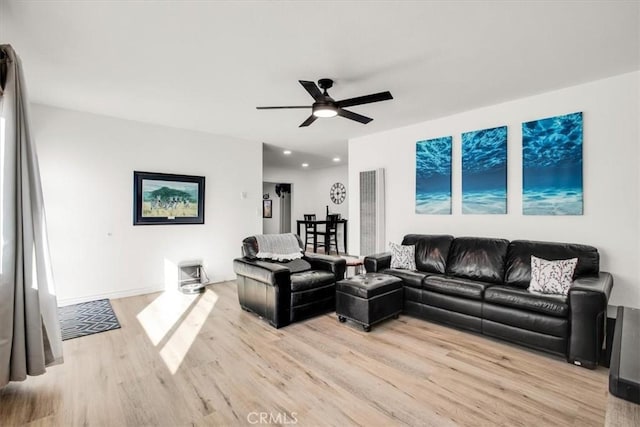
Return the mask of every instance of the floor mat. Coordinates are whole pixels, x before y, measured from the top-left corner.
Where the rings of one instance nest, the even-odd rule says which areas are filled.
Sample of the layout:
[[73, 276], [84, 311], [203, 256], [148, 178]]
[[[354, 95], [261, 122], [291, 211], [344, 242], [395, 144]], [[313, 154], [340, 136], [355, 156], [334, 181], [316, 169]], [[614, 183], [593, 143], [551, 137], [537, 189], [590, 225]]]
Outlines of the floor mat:
[[62, 340], [66, 340], [120, 328], [121, 327], [108, 299], [99, 300], [71, 305], [58, 308], [58, 314], [61, 326]]

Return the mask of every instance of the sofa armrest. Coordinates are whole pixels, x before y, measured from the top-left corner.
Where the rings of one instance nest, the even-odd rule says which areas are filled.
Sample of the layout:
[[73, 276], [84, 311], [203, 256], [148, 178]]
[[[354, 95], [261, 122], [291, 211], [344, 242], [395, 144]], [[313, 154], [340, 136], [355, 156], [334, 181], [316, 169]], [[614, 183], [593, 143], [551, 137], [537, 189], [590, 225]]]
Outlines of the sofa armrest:
[[346, 267], [346, 260], [342, 258], [338, 257], [312, 253], [306, 253], [303, 259], [310, 263], [313, 269], [317, 270], [330, 271], [335, 275], [336, 282], [344, 278]]
[[370, 255], [365, 257], [364, 261], [365, 271], [368, 272], [378, 272], [385, 269], [390, 268], [391, 262], [391, 253], [387, 252], [385, 253], [381, 253]]
[[604, 302], [608, 302], [613, 286], [613, 278], [611, 274], [607, 272], [600, 272], [598, 276], [589, 276], [575, 279], [569, 291], [570, 294], [576, 291], [588, 291], [600, 294], [605, 299]]
[[606, 272], [601, 272], [596, 276], [590, 276], [576, 279], [569, 290], [568, 299], [570, 311], [570, 334], [567, 352], [568, 362], [594, 369], [599, 363], [605, 331], [606, 311], [609, 298], [613, 285], [613, 278], [611, 274]]
[[237, 275], [247, 277], [262, 283], [273, 286], [290, 286], [290, 270], [286, 267], [279, 264], [256, 260], [252, 260], [245, 258], [238, 258], [233, 260], [234, 271]]
[[242, 308], [253, 312], [267, 320], [270, 324], [277, 328], [290, 324], [291, 284], [291, 273], [288, 268], [279, 264], [245, 258], [236, 258], [233, 263], [236, 276], [238, 299]]

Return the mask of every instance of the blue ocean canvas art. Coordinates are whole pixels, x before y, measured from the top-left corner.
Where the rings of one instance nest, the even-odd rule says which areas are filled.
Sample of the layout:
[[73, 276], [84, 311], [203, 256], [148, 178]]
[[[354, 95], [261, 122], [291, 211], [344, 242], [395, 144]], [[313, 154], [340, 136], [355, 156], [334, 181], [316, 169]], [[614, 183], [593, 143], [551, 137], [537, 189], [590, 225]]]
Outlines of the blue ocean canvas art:
[[468, 132], [462, 134], [462, 214], [507, 214], [507, 126]]
[[452, 146], [452, 137], [450, 136], [416, 142], [416, 214], [451, 214], [451, 168]]
[[523, 146], [523, 215], [583, 215], [582, 151], [583, 139], [583, 121], [581, 112], [528, 122], [522, 124]]

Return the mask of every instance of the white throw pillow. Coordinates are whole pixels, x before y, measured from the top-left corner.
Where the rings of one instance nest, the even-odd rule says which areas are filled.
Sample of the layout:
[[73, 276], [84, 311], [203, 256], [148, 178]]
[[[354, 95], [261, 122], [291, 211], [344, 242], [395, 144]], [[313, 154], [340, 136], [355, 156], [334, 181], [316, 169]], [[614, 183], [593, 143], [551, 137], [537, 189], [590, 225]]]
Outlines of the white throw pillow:
[[389, 242], [389, 245], [392, 256], [391, 259], [391, 268], [414, 270], [416, 270], [415, 255], [415, 245], [408, 246], [395, 244], [396, 243]]
[[531, 256], [531, 280], [528, 290], [548, 294], [567, 295], [573, 279], [573, 275], [577, 264], [578, 258], [551, 261]]

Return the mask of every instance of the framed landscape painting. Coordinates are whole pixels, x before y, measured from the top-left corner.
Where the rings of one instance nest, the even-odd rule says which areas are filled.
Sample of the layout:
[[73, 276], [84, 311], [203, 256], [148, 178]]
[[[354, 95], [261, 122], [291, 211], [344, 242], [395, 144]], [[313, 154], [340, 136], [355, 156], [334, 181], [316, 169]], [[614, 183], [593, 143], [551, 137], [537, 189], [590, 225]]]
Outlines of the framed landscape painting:
[[583, 118], [580, 112], [522, 123], [523, 152], [523, 215], [583, 215], [583, 176], [582, 171], [583, 129]]
[[420, 214], [451, 214], [451, 169], [452, 147], [452, 136], [444, 137], [416, 142], [416, 178], [415, 213]]
[[134, 225], [169, 224], [204, 224], [204, 199], [205, 177], [134, 171]]

